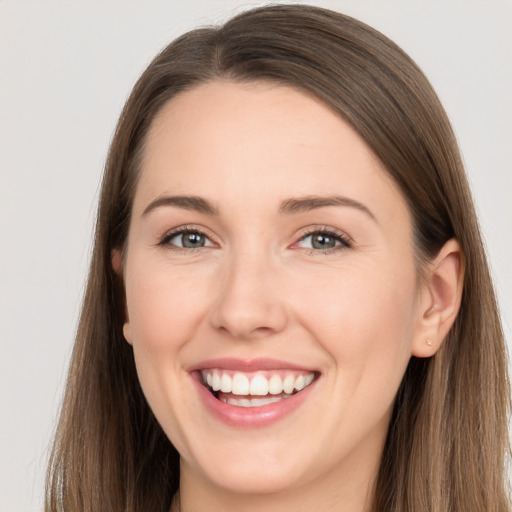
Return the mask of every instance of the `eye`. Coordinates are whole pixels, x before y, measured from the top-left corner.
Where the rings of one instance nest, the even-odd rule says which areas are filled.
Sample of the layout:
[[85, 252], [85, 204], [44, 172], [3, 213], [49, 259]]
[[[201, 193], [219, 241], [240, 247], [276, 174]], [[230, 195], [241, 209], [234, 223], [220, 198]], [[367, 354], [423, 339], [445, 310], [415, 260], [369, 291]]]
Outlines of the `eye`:
[[351, 247], [351, 243], [345, 234], [331, 228], [326, 228], [322, 229], [316, 229], [307, 233], [300, 238], [296, 245], [298, 247], [312, 250], [312, 252], [321, 252], [325, 254], [328, 254], [334, 251]]
[[210, 247], [214, 246], [210, 239], [203, 233], [196, 229], [183, 228], [185, 229], [173, 231], [165, 236], [160, 243], [160, 245], [168, 246], [172, 249], [199, 249], [205, 247]]

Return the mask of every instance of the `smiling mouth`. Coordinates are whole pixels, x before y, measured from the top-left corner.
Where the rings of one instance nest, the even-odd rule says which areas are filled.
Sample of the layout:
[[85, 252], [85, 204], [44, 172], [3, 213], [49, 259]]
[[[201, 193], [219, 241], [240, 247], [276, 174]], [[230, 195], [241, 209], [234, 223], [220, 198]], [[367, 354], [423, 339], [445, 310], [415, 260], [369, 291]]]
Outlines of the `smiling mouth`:
[[315, 372], [297, 371], [292, 370], [244, 372], [221, 369], [207, 369], [199, 371], [203, 385], [208, 388], [214, 397], [223, 402], [234, 406], [247, 408], [258, 407], [278, 402], [291, 397], [306, 388], [314, 381], [316, 376]]

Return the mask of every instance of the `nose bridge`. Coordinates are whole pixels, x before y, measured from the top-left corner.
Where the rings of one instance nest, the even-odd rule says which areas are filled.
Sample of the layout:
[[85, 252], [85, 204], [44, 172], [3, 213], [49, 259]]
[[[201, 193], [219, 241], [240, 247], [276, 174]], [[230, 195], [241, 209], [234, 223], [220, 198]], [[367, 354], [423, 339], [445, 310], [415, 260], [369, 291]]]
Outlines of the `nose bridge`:
[[278, 269], [269, 249], [264, 243], [247, 245], [238, 250], [234, 248], [224, 263], [224, 267], [219, 276], [219, 290], [211, 316], [214, 327], [238, 339], [247, 339], [269, 335], [283, 329], [286, 323], [286, 312], [283, 300], [276, 285], [278, 280]]

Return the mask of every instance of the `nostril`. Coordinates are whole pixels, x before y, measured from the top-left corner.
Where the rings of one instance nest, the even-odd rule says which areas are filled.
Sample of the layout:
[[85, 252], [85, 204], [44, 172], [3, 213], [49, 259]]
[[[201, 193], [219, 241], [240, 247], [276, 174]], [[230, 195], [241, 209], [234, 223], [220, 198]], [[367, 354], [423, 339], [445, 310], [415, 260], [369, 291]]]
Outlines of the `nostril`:
[[287, 323], [287, 314], [283, 304], [281, 294], [277, 293], [275, 285], [267, 286], [261, 283], [267, 279], [262, 275], [246, 278], [242, 276], [238, 279], [233, 278], [225, 288], [220, 290], [216, 302], [210, 310], [209, 319], [211, 326], [222, 335], [240, 341], [248, 341], [268, 337], [283, 330]]

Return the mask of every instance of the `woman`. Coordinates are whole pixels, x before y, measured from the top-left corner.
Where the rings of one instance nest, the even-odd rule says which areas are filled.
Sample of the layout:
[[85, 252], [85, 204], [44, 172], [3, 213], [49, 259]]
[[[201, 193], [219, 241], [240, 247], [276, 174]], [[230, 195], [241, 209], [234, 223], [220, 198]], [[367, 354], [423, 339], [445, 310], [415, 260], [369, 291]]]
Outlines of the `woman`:
[[436, 95], [418, 68], [398, 47], [376, 31], [346, 16], [313, 7], [288, 5], [259, 8], [239, 15], [221, 27], [190, 31], [162, 50], [138, 81], [122, 113], [109, 154], [100, 201], [93, 259], [62, 412], [49, 472], [47, 510], [308, 510], [314, 507], [338, 511], [509, 510], [504, 481], [504, 455], [507, 444], [508, 387], [503, 337], [471, 197], [450, 125]]

